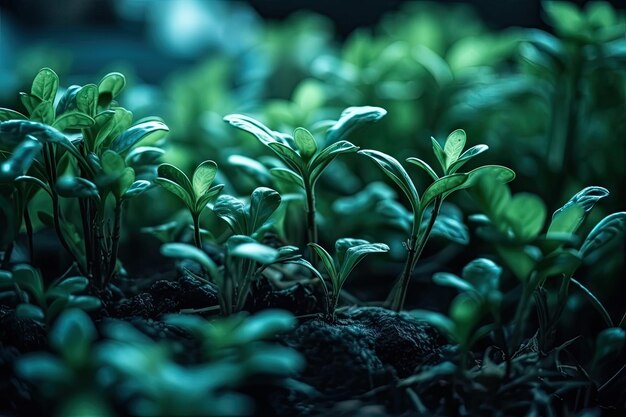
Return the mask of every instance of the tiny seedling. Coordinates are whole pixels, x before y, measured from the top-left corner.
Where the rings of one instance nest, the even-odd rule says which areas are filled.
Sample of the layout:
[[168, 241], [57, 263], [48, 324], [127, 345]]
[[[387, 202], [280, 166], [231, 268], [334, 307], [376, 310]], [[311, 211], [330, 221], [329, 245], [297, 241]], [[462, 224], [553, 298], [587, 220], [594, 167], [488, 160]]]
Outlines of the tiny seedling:
[[341, 289], [352, 271], [368, 254], [389, 252], [389, 247], [381, 243], [372, 243], [361, 239], [343, 238], [336, 241], [335, 247], [336, 260], [320, 245], [313, 243], [309, 244], [313, 249], [322, 262], [331, 284], [330, 291], [322, 278], [320, 279], [327, 298], [327, 315], [330, 320], [334, 320], [336, 307], [338, 302]]
[[173, 194], [185, 204], [191, 215], [193, 221], [194, 231], [194, 242], [197, 248], [202, 249], [202, 247], [199, 218], [202, 212], [210, 201], [218, 195], [224, 186], [220, 184], [211, 186], [217, 174], [217, 165], [214, 161], [207, 160], [197, 166], [190, 181], [187, 175], [179, 169], [170, 164], [161, 164], [158, 168], [158, 176], [155, 180], [156, 183], [169, 192]]
[[[459, 129], [451, 133], [447, 138], [443, 147], [432, 137], [432, 145], [434, 153], [443, 171], [443, 176], [439, 176], [427, 163], [420, 159], [412, 157], [407, 159], [408, 162], [421, 168], [433, 179], [433, 183], [425, 190], [421, 199], [413, 182], [401, 164], [394, 158], [382, 152], [374, 150], [360, 150], [359, 153], [372, 159], [382, 170], [402, 191], [408, 200], [412, 210], [412, 223], [410, 235], [406, 244], [408, 254], [402, 274], [394, 285], [386, 304], [395, 311], [399, 311], [403, 308], [407, 289], [414, 268], [423, 250], [432, 230], [444, 199], [456, 191], [472, 187], [480, 177], [487, 176], [493, 177], [502, 182], [507, 182], [514, 179], [515, 173], [508, 168], [497, 165], [488, 165], [477, 168], [467, 173], [456, 173], [464, 164], [489, 148], [485, 145], [477, 145], [463, 152], [466, 142], [466, 135], [464, 131]], [[427, 210], [432, 204], [432, 210], [429, 222], [425, 228], [421, 228], [422, 220]]]

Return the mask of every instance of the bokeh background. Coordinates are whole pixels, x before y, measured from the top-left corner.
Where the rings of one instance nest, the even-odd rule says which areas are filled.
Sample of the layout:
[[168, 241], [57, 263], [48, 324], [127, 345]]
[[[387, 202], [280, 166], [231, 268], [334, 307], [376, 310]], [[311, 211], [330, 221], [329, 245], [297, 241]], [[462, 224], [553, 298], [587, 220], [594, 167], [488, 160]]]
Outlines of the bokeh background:
[[[310, 127], [325, 119], [336, 119], [347, 106], [371, 105], [384, 107], [389, 112], [386, 118], [349, 138], [360, 147], [378, 149], [401, 159], [415, 155], [431, 163], [430, 136], [442, 139], [457, 127], [467, 130], [469, 145], [487, 143], [492, 150], [481, 162], [508, 165], [519, 175], [511, 189], [539, 194], [551, 213], [586, 185], [604, 186], [613, 193], [593, 212], [586, 229], [610, 212], [626, 210], [626, 48], [624, 4], [603, 2], [580, 9], [576, 3], [555, 9], [539, 2], [479, 0], [465, 2], [371, 1], [337, 1], [97, 0], [0, 1], [0, 107], [22, 109], [17, 92], [26, 91], [39, 68], [47, 66], [58, 72], [63, 87], [97, 81], [109, 71], [121, 71], [129, 83], [120, 101], [139, 118], [150, 115], [161, 116], [171, 129], [165, 160], [189, 171], [198, 162], [211, 158], [220, 164], [220, 178], [228, 193], [243, 196], [268, 179], [243, 169], [235, 155], [244, 155], [271, 167], [275, 162], [254, 139], [227, 126], [221, 119], [228, 113], [245, 113], [255, 116], [274, 129], [288, 132], [299, 126]], [[321, 238], [327, 245], [338, 237], [356, 235], [378, 241], [397, 242], [391, 256], [401, 260], [406, 229], [400, 205], [387, 221], [367, 203], [397, 195], [368, 161], [355, 157], [334, 163], [320, 186]], [[122, 260], [130, 271], [141, 271], [153, 265], [133, 256], [133, 248], [141, 247], [147, 259], [157, 254], [160, 242], [138, 231], [176, 219], [171, 213], [179, 207], [174, 200], [156, 190], [128, 208]], [[417, 274], [426, 278], [445, 267], [456, 271], [469, 260], [488, 252], [489, 245], [472, 236], [471, 247], [449, 245], [450, 238], [433, 242]], [[591, 287], [612, 303], [615, 315], [622, 313], [618, 297], [622, 289], [624, 244], [616, 248], [615, 256], [582, 272]], [[462, 220], [477, 210], [467, 195], [454, 199], [454, 217]], [[210, 230], [221, 227], [210, 214], [203, 221]], [[427, 179], [416, 175], [417, 186], [427, 186]], [[304, 233], [294, 223], [291, 237]]]

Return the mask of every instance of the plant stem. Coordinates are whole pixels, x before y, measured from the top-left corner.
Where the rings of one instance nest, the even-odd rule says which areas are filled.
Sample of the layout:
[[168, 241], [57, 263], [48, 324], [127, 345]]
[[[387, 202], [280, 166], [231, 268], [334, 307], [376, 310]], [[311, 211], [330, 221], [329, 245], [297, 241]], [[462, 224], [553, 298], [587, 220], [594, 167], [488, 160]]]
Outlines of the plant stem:
[[10, 242], [12, 243], [9, 243], [5, 251], [4, 251], [2, 263], [0, 264], [0, 268], [5, 270], [9, 269], [9, 265], [14, 246], [14, 242]]
[[28, 242], [29, 254], [29, 258], [32, 263], [34, 255], [33, 230], [32, 223], [28, 208], [28, 204], [26, 204], [24, 210], [24, 222], [26, 230]]
[[202, 246], [200, 230], [199, 218], [199, 214], [192, 214], [194, 230], [194, 242], [196, 246], [198, 249], [202, 250]]
[[114, 211], [114, 226], [112, 236], [112, 247], [111, 252], [109, 258], [108, 273], [103, 284], [103, 288], [112, 279], [115, 273], [119, 246], [120, 235], [121, 217], [122, 201], [117, 199]]
[[411, 276], [416, 264], [419, 259], [424, 248], [427, 242], [439, 212], [442, 202], [441, 197], [437, 197], [434, 202], [433, 209], [428, 223], [426, 228], [422, 234], [419, 233], [421, 218], [421, 214], [414, 216], [413, 227], [413, 231], [409, 240], [408, 247], [408, 256], [401, 275], [394, 285], [391, 291], [386, 304], [394, 311], [400, 311], [403, 309], [407, 291]]
[[316, 222], [316, 218], [315, 197], [314, 190], [307, 177], [305, 180], [306, 207], [307, 229], [307, 237], [308, 243], [317, 243], [318, 239], [318, 235]]
[[[530, 309], [530, 303], [532, 294], [534, 290], [534, 288], [526, 283], [523, 286], [523, 290], [522, 295], [517, 307], [513, 322], [514, 329], [511, 346], [513, 349], [517, 349], [521, 343], [525, 332], [526, 322]], [[532, 274], [530, 280], [532, 282]]]

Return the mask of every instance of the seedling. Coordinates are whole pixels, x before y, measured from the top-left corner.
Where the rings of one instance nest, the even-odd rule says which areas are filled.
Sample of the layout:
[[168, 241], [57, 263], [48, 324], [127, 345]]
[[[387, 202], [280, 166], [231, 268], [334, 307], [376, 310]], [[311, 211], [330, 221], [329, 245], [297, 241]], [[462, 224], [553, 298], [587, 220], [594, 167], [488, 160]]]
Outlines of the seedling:
[[226, 222], [233, 233], [237, 235], [244, 235], [255, 237], [268, 227], [270, 226], [269, 220], [281, 203], [281, 197], [279, 193], [271, 189], [264, 187], [258, 187], [251, 193], [249, 204], [229, 195], [223, 195], [218, 198], [212, 209], [216, 215]]
[[199, 218], [202, 212], [210, 201], [217, 196], [223, 188], [222, 184], [211, 186], [217, 173], [217, 165], [214, 161], [207, 160], [197, 166], [190, 181], [186, 174], [171, 164], [161, 164], [158, 169], [158, 178], [154, 181], [163, 188], [173, 194], [184, 203], [191, 215], [193, 221], [194, 233], [194, 242], [197, 248], [202, 249]]
[[320, 245], [313, 243], [309, 243], [322, 262], [331, 284], [330, 292], [323, 279], [320, 279], [327, 298], [327, 315], [330, 320], [334, 320], [335, 316], [335, 311], [339, 298], [340, 291], [353, 269], [364, 259], [366, 255], [373, 253], [383, 253], [389, 251], [389, 247], [381, 243], [372, 243], [361, 239], [343, 238], [336, 241], [335, 247], [336, 260]]
[[233, 126], [252, 134], [264, 145], [270, 148], [285, 164], [286, 168], [272, 168], [271, 174], [281, 179], [294, 184], [304, 190], [305, 196], [305, 202], [307, 237], [308, 243], [317, 243], [318, 237], [316, 220], [315, 191], [315, 185], [329, 164], [339, 155], [354, 153], [360, 148], [343, 139], [359, 125], [365, 122], [378, 120], [387, 113], [384, 109], [372, 107], [356, 107], [346, 109], [339, 120], [328, 131], [326, 145], [316, 139], [307, 129], [300, 127], [296, 128], [292, 136], [271, 130], [260, 122], [248, 116], [236, 114], [226, 116], [224, 120]]
[[[471, 187], [475, 184], [480, 177], [487, 176], [495, 178], [501, 182], [507, 182], [514, 179], [515, 173], [508, 168], [497, 165], [488, 165], [477, 168], [467, 173], [457, 174], [459, 168], [474, 157], [488, 149], [487, 145], [477, 145], [463, 152], [466, 142], [466, 135], [464, 131], [459, 129], [451, 133], [447, 138], [443, 147], [432, 137], [433, 150], [443, 172], [442, 178], [425, 162], [417, 158], [408, 158], [407, 162], [414, 164], [423, 169], [433, 179], [433, 183], [425, 190], [421, 198], [408, 174], [399, 162], [394, 158], [382, 152], [374, 150], [361, 150], [359, 153], [371, 158], [382, 170], [400, 189], [408, 200], [412, 211], [412, 223], [410, 235], [406, 245], [408, 254], [402, 274], [394, 285], [387, 300], [387, 305], [395, 311], [399, 311], [403, 308], [407, 289], [414, 268], [423, 250], [432, 230], [443, 201], [453, 192]], [[432, 205], [432, 212], [426, 228], [421, 229], [421, 223], [427, 208]]]

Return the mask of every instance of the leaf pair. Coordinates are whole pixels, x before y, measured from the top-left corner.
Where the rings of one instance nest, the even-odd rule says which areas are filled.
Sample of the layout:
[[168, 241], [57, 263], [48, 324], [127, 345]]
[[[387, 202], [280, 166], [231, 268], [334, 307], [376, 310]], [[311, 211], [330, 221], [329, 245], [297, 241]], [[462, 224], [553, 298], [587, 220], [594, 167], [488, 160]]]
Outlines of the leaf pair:
[[218, 198], [213, 207], [215, 214], [226, 222], [234, 234], [245, 235], [251, 236], [258, 232], [267, 222], [272, 215], [278, 208], [281, 202], [281, 197], [278, 192], [268, 188], [260, 187], [255, 189], [252, 193], [248, 204], [232, 196], [227, 195], [223, 195]]
[[194, 216], [198, 216], [203, 210], [212, 198], [216, 196], [223, 189], [223, 185], [219, 185], [211, 186], [217, 174], [217, 164], [213, 161], [208, 160], [203, 162], [196, 168], [190, 181], [186, 174], [171, 164], [161, 164], [158, 168], [158, 176], [155, 181], [159, 185], [182, 200]]

